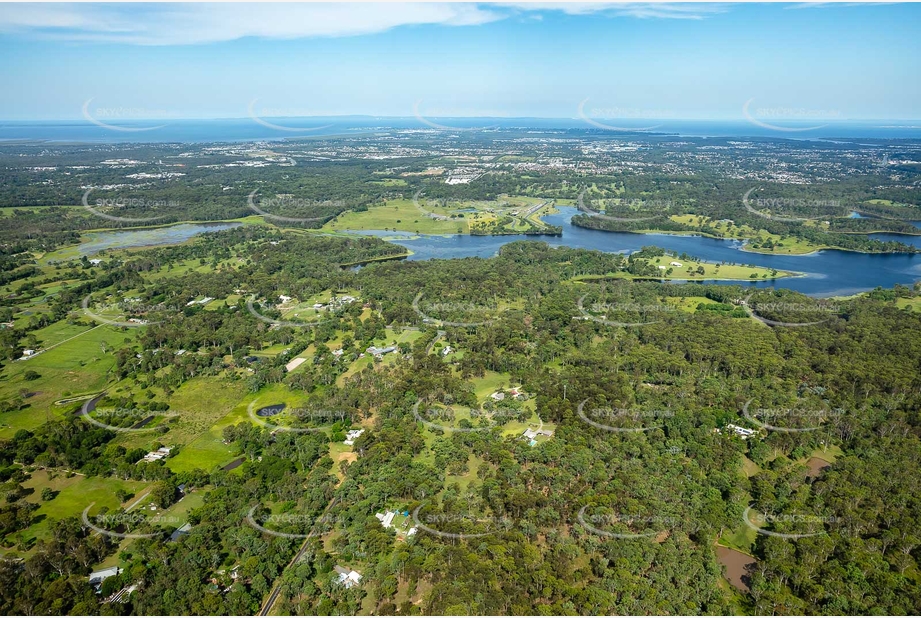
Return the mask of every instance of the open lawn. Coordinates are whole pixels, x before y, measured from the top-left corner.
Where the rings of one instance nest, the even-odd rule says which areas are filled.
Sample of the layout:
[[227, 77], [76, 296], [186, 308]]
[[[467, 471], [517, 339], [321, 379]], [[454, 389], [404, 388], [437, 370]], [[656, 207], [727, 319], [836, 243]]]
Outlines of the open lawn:
[[426, 215], [417, 208], [410, 199], [387, 201], [384, 205], [373, 207], [363, 212], [347, 211], [322, 227], [323, 231], [366, 230], [393, 230], [423, 234], [464, 234], [469, 232], [467, 222], [463, 219], [444, 221], [435, 219]]
[[166, 445], [184, 446], [191, 443], [207, 432], [233, 409], [245, 395], [245, 382], [216, 377], [198, 377], [187, 381], [165, 401], [171, 406], [168, 413], [178, 415], [167, 420], [168, 432], [162, 434], [155, 431], [123, 433], [116, 439], [117, 443], [128, 448], [136, 447], [147, 448], [154, 439]]
[[[65, 327], [52, 325], [37, 332], [49, 331], [38, 336], [53, 341], [73, 332], [77, 334], [55, 346], [28, 359], [15, 361], [6, 366], [0, 374], [0, 398], [7, 399], [13, 398], [22, 390], [31, 394], [23, 400], [29, 407], [0, 415], [0, 438], [12, 436], [19, 429], [33, 429], [45, 422], [48, 413], [62, 414], [73, 406], [54, 406], [53, 402], [71, 395], [99, 392], [105, 389], [112, 378], [111, 373], [115, 365], [114, 350], [133, 340], [137, 333], [131, 329], [123, 331], [111, 326], [85, 327], [72, 330]], [[24, 379], [27, 371], [38, 373], [38, 378], [30, 380]]]
[[[666, 280], [687, 280], [691, 281], [718, 280], [744, 281], [777, 279], [799, 275], [800, 273], [739, 265], [719, 264], [710, 262], [682, 259], [667, 255], [650, 259], [650, 264], [656, 267], [658, 274], [651, 277]], [[603, 275], [587, 275], [573, 278], [577, 281], [584, 281], [613, 278], [618, 279], [649, 279], [651, 276], [637, 276], [627, 272], [616, 272]], [[699, 273], [698, 268], [703, 268], [703, 274]], [[672, 262], [681, 264], [675, 267]], [[664, 269], [657, 268], [664, 265]]]
[[[80, 517], [84, 509], [95, 503], [90, 512], [90, 516], [97, 514], [104, 506], [114, 510], [122, 505], [114, 494], [120, 488], [138, 497], [150, 483], [138, 481], [124, 481], [116, 478], [75, 476], [68, 478], [60, 472], [51, 480], [45, 470], [33, 472], [30, 479], [23, 483], [24, 487], [36, 489], [34, 493], [27, 497], [28, 501], [40, 504], [40, 508], [34, 514], [36, 522], [26, 530], [15, 533], [7, 537], [8, 541], [20, 538], [20, 533], [25, 540], [34, 537], [40, 539], [49, 539], [51, 522], [69, 517]], [[49, 487], [57, 493], [51, 501], [43, 502], [39, 499], [42, 487]], [[130, 498], [128, 502], [132, 502], [136, 498]]]

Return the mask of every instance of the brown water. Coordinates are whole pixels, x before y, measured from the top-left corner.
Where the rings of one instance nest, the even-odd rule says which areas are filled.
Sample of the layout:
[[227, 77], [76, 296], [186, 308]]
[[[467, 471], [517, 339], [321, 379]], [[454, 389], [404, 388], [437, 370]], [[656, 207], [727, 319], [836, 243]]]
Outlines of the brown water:
[[745, 592], [750, 592], [750, 575], [757, 563], [753, 557], [733, 549], [721, 546], [716, 546], [716, 552], [718, 560], [724, 567], [725, 577], [734, 587]]
[[830, 463], [817, 457], [811, 457], [806, 464], [809, 470], [806, 477], [813, 478], [817, 478], [822, 474], [822, 470], [830, 466]]

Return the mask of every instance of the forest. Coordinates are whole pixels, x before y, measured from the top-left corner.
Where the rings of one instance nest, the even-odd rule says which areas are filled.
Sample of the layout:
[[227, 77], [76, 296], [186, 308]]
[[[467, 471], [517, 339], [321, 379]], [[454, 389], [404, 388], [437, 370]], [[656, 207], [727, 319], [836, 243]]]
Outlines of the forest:
[[[904, 286], [825, 302], [782, 289], [585, 279], [641, 266], [662, 251], [651, 246], [630, 257], [519, 240], [504, 246], [495, 258], [373, 262], [403, 249], [376, 238], [340, 238], [256, 225], [204, 235], [192, 243], [132, 252], [106, 251], [95, 265], [78, 258], [8, 281], [18, 292], [5, 303], [10, 314], [40, 299], [43, 307], [2, 331], [3, 420], [37, 413], [43, 421], [0, 438], [0, 479], [3, 485], [0, 609], [7, 614], [256, 614], [276, 590], [276, 615], [402, 614], [916, 614], [921, 612], [921, 489], [916, 471], [921, 463], [921, 313], [913, 309], [921, 290]], [[17, 362], [26, 347], [40, 344], [50, 324], [112, 333], [98, 357], [112, 359], [96, 414], [110, 429], [86, 422], [84, 400], [35, 408], [49, 366], [41, 358]], [[209, 439], [241, 465], [195, 464], [196, 442], [182, 438], [184, 416], [196, 413], [180, 395], [201, 382], [243, 395]], [[118, 499], [91, 516], [38, 516], [36, 510], [63, 498], [36, 478], [148, 487], [149, 495], [116, 488]], [[281, 431], [254, 422], [244, 414], [248, 403], [291, 396], [308, 410], [342, 411], [332, 428], [295, 416]], [[281, 296], [303, 300], [348, 293], [361, 300], [296, 324]], [[193, 498], [201, 501], [183, 517], [192, 530], [172, 539], [178, 524], [127, 511], [141, 497], [166, 514]], [[730, 585], [718, 555], [721, 548], [742, 552], [750, 561], [740, 585]], [[377, 512], [406, 512], [417, 532], [383, 526]], [[80, 306], [95, 308], [119, 307], [117, 324], [97, 324]], [[86, 578], [101, 563], [122, 566], [96, 590]], [[382, 359], [366, 354], [371, 345], [413, 333]], [[334, 567], [343, 565], [362, 573], [360, 586], [343, 586]], [[522, 440], [527, 413], [552, 435]], [[118, 536], [99, 533], [86, 522], [119, 521]], [[141, 438], [123, 430], [150, 416], [152, 430]], [[492, 393], [510, 393], [516, 393], [500, 416]], [[342, 457], [343, 432], [365, 429]], [[419, 416], [420, 406], [440, 414], [441, 429]], [[166, 459], [147, 462], [144, 454], [171, 445]], [[121, 409], [140, 410], [132, 419], [114, 423]], [[766, 522], [752, 533], [751, 508]], [[112, 602], [112, 595], [132, 585], [134, 591]], [[296, 369], [286, 368], [296, 356], [307, 360]]]

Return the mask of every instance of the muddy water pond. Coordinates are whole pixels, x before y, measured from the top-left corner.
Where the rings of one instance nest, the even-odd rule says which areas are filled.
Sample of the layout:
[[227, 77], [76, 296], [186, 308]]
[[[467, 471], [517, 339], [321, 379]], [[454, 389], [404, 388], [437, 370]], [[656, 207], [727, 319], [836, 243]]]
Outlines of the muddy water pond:
[[753, 557], [731, 548], [720, 546], [716, 546], [716, 552], [718, 560], [724, 569], [726, 579], [735, 587], [740, 590], [746, 592], [750, 592], [750, 582], [751, 572], [757, 563]]

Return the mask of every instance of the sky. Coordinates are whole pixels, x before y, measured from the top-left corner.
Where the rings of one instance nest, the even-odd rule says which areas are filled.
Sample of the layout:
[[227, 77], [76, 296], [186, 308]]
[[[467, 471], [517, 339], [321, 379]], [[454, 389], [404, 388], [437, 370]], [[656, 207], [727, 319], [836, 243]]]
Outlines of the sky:
[[76, 120], [90, 117], [99, 122], [154, 118], [222, 118], [360, 115], [437, 118], [468, 116], [661, 119], [791, 119], [800, 120], [921, 119], [921, 4], [532, 4], [506, 3], [308, 4], [0, 4], [0, 120]]

